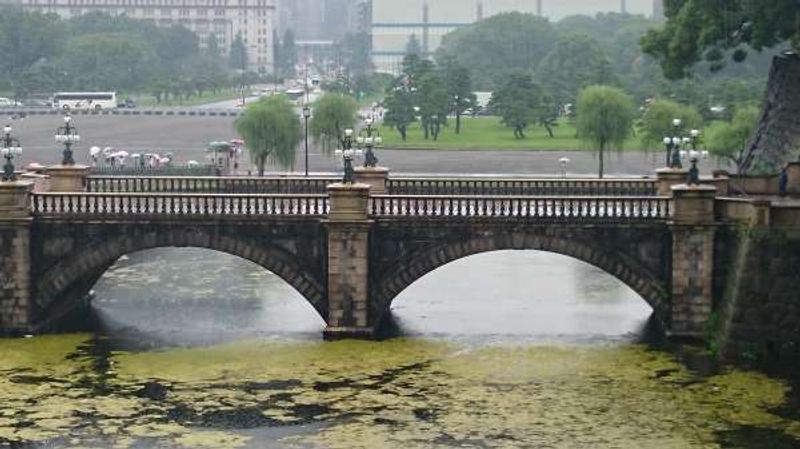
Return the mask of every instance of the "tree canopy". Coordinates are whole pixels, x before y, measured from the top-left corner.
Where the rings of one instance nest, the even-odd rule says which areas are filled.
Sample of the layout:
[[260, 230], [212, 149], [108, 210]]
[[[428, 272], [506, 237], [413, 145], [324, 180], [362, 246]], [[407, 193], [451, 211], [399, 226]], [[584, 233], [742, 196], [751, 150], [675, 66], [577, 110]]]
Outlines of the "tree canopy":
[[759, 112], [757, 108], [753, 106], [744, 106], [735, 112], [730, 122], [721, 123], [716, 126], [710, 128], [705, 138], [706, 146], [710, 153], [718, 157], [729, 160], [735, 164], [739, 173], [743, 172], [744, 154], [749, 139], [759, 119]]
[[545, 106], [543, 102], [543, 94], [541, 88], [533, 82], [531, 75], [521, 70], [512, 72], [501, 81], [492, 96], [489, 105], [490, 109], [499, 115], [503, 124], [508, 127], [513, 129], [514, 137], [518, 139], [525, 139], [524, 133], [529, 124], [535, 121]]
[[267, 162], [272, 163], [286, 169], [293, 165], [295, 158], [297, 146], [301, 139], [301, 129], [298, 116], [294, 112], [292, 104], [283, 96], [272, 96], [250, 104], [243, 115], [237, 119], [235, 126], [238, 133], [244, 139], [252, 161], [256, 165], [259, 176], [263, 175]]
[[322, 96], [314, 105], [312, 109], [313, 115], [310, 124], [310, 131], [315, 140], [320, 143], [323, 151], [328, 152], [334, 149], [339, 142], [343, 139], [345, 129], [350, 128], [354, 128], [356, 123], [356, 113], [358, 109], [358, 105], [352, 97], [339, 94], [329, 93]]
[[625, 140], [631, 135], [633, 119], [635, 114], [633, 102], [629, 96], [617, 88], [597, 85], [588, 87], [579, 94], [577, 104], [577, 118], [576, 125], [579, 138], [595, 146], [599, 153], [599, 177], [604, 178], [604, 152], [611, 148], [621, 148]]
[[[642, 143], [649, 148], [661, 149], [664, 137], [684, 137], [685, 130], [700, 129], [703, 125], [703, 120], [699, 112], [693, 107], [668, 100], [658, 99], [648, 106], [642, 117], [640, 129], [640, 135]], [[674, 119], [681, 119], [681, 128], [676, 130], [673, 124]]]
[[759, 50], [788, 42], [800, 51], [800, 5], [797, 0], [773, 0], [763, 1], [741, 0], [667, 0], [665, 4], [665, 14], [668, 20], [664, 28], [650, 30], [642, 40], [642, 47], [645, 52], [657, 58], [661, 64], [666, 76], [671, 79], [682, 78], [690, 75], [692, 66], [703, 60], [711, 62], [711, 70], [722, 69], [725, 52], [729, 53], [733, 60], [739, 62], [745, 59], [748, 49]]
[[532, 73], [541, 59], [552, 49], [558, 38], [557, 32], [548, 20], [529, 14], [515, 12], [495, 15], [472, 25], [458, 29], [446, 35], [436, 53], [436, 59], [441, 60], [446, 57], [454, 58], [462, 65], [469, 68], [474, 83], [481, 89], [491, 88], [502, 75], [514, 70], [522, 70]]

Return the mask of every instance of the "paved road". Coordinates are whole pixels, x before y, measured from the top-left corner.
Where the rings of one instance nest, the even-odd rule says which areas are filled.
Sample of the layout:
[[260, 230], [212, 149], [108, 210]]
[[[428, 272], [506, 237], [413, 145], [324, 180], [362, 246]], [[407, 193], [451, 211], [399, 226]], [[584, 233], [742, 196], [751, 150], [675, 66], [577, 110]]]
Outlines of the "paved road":
[[[182, 163], [191, 159], [203, 161], [205, 145], [210, 141], [235, 138], [234, 117], [126, 116], [78, 116], [74, 121], [83, 139], [74, 152], [78, 163], [88, 163], [88, 148], [92, 146], [110, 146], [131, 152], [150, 151], [161, 153], [172, 150], [178, 162]], [[574, 175], [590, 175], [597, 172], [597, 159], [593, 153], [581, 151], [439, 151], [382, 149], [377, 152], [381, 165], [389, 166], [394, 172], [416, 173], [561, 174], [558, 159], [567, 156], [571, 161], [567, 172]], [[21, 140], [25, 151], [21, 159], [22, 163], [37, 162], [47, 164], [59, 162], [62, 147], [54, 142], [55, 128], [61, 124], [60, 116], [30, 116], [24, 119], [11, 121], [15, 136]], [[662, 165], [662, 154], [648, 154], [640, 152], [612, 153], [606, 159], [607, 174], [646, 175]], [[333, 156], [322, 155], [312, 146], [310, 152], [310, 171], [315, 172], [327, 172], [340, 171], [341, 161]], [[302, 171], [303, 157], [301, 143], [297, 160], [296, 172]], [[717, 163], [709, 161], [702, 164], [701, 169], [707, 174]], [[249, 169], [246, 162], [244, 170]]]

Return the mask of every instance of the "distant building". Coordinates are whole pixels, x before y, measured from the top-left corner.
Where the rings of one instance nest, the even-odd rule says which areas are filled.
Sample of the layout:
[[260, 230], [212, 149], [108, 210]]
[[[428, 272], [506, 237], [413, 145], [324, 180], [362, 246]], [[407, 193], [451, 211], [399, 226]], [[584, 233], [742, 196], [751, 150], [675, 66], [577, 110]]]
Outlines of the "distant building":
[[663, 0], [653, 0], [653, 19], [660, 21], [666, 20], [665, 19]]
[[367, 3], [367, 9], [369, 1], [365, 0], [279, 0], [279, 14], [281, 18], [280, 31], [282, 35], [287, 29], [291, 29], [298, 40], [307, 41], [339, 40], [348, 32], [358, 31], [359, 23], [366, 19], [363, 3]]
[[270, 72], [274, 69], [273, 44], [272, 40], [276, 11], [275, 0], [0, 0], [0, 4], [20, 5], [27, 9], [57, 14], [65, 19], [91, 12], [102, 12], [113, 15], [125, 15], [131, 18], [146, 20], [160, 26], [182, 25], [198, 35], [200, 46], [205, 48], [211, 35], [215, 35], [220, 50], [227, 54], [234, 39], [240, 32], [247, 49], [248, 65], [251, 70]]
[[416, 36], [425, 55], [431, 55], [440, 44], [443, 36], [456, 29], [484, 19], [500, 13], [514, 11], [539, 15], [554, 20], [559, 20], [565, 16], [577, 14], [593, 15], [600, 12], [623, 12], [652, 16], [654, 11], [650, 0], [453, 0], [371, 0], [371, 24], [373, 61], [378, 71], [396, 73], [404, 56], [406, 46], [412, 35]]

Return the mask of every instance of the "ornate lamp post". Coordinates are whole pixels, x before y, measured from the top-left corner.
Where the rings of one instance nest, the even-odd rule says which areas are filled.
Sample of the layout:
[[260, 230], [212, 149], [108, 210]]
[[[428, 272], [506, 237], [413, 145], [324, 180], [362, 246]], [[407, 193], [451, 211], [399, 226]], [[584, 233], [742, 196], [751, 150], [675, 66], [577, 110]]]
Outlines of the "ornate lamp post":
[[377, 128], [373, 128], [374, 119], [372, 117], [368, 117], [365, 121], [367, 127], [361, 130], [356, 140], [359, 148], [365, 148], [365, 156], [364, 167], [376, 167], [378, 160], [374, 153], [373, 149], [382, 143], [382, 137]]
[[674, 168], [681, 168], [680, 153], [679, 153], [682, 141], [680, 137], [681, 129], [683, 123], [681, 119], [676, 118], [671, 121], [675, 132], [672, 137], [664, 137], [663, 142], [666, 148], [666, 161], [667, 167]]
[[559, 162], [561, 166], [562, 172], [562, 177], [566, 179], [567, 175], [567, 167], [570, 161], [570, 159], [566, 157], [559, 158]]
[[15, 169], [12, 161], [14, 157], [22, 154], [22, 148], [20, 142], [17, 138], [11, 136], [12, 129], [10, 125], [6, 125], [3, 129], [2, 146], [0, 148], [0, 152], [6, 161], [3, 168], [2, 181], [16, 181]]
[[76, 127], [71, 124], [72, 120], [71, 116], [67, 115], [64, 118], [64, 125], [58, 128], [55, 137], [56, 142], [64, 143], [65, 148], [63, 151], [62, 165], [76, 165], [73, 156], [72, 145], [80, 141], [80, 135], [79, 135]]
[[355, 173], [352, 161], [355, 155], [359, 154], [361, 150], [353, 150], [352, 146], [353, 140], [353, 130], [349, 128], [345, 130], [345, 135], [342, 141], [342, 148], [335, 151], [337, 155], [342, 155], [343, 159], [344, 173], [343, 182], [347, 184], [353, 184], [355, 179], [354, 177]]
[[311, 115], [311, 108], [307, 105], [303, 107], [302, 113], [304, 118], [305, 128], [305, 176], [308, 177], [309, 175], [309, 170], [308, 147], [308, 122]]

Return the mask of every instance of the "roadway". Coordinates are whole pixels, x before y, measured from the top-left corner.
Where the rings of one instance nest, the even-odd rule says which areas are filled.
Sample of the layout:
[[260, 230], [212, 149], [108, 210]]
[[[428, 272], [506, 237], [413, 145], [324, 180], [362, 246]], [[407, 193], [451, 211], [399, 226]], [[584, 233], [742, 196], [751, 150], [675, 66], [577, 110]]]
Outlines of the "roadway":
[[[89, 146], [109, 146], [130, 152], [173, 152], [178, 163], [184, 163], [190, 160], [204, 161], [206, 143], [217, 140], [228, 140], [236, 137], [233, 117], [147, 116], [76, 116], [74, 121], [83, 139], [75, 149], [75, 159], [80, 163], [89, 163]], [[413, 173], [560, 174], [559, 158], [566, 157], [570, 159], [568, 173], [575, 175], [593, 175], [597, 170], [596, 154], [584, 151], [448, 151], [380, 149], [377, 153], [381, 165], [388, 166], [395, 172]], [[24, 152], [20, 166], [32, 162], [51, 164], [59, 162], [62, 146], [55, 143], [54, 136], [57, 127], [63, 124], [59, 115], [30, 116], [8, 122], [14, 127], [13, 135], [22, 141]], [[609, 175], [618, 174], [644, 175], [663, 165], [663, 153], [649, 154], [641, 152], [611, 153], [606, 159], [606, 171]], [[321, 155], [312, 143], [310, 147], [310, 171], [315, 172], [336, 172], [341, 170], [341, 160], [331, 155]], [[717, 167], [716, 162], [706, 161], [700, 165], [705, 174]], [[303, 165], [302, 142], [298, 151], [296, 171], [302, 171]], [[244, 161], [244, 171], [250, 169], [248, 161]], [[269, 171], [282, 171], [276, 167], [269, 167]]]

